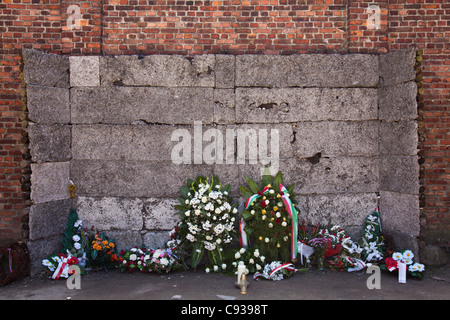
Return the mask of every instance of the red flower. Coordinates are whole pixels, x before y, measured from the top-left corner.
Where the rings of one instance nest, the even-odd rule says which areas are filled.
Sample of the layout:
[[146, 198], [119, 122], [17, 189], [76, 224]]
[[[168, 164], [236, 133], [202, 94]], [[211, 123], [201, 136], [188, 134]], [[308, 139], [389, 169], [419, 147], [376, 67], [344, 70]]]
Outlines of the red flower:
[[265, 201], [261, 201], [260, 203], [263, 208], [267, 207], [266, 206], [266, 205]]
[[397, 269], [397, 261], [396, 261], [392, 258], [387, 258], [385, 259], [386, 267], [390, 272], [391, 272]]
[[78, 264], [79, 260], [75, 257], [70, 257], [72, 258], [68, 259], [68, 264], [70, 265], [74, 265]]
[[280, 224], [281, 223], [281, 219], [277, 218], [276, 221], [277, 224]]

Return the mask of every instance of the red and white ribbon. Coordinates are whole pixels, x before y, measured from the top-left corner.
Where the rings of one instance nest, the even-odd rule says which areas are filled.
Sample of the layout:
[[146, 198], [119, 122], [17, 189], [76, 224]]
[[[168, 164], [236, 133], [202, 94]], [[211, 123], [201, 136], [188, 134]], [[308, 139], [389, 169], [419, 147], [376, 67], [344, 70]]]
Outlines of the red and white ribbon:
[[63, 255], [60, 255], [60, 257], [61, 261], [59, 262], [58, 266], [54, 272], [52, 276], [53, 279], [58, 280], [66, 267], [68, 268], [68, 258]]

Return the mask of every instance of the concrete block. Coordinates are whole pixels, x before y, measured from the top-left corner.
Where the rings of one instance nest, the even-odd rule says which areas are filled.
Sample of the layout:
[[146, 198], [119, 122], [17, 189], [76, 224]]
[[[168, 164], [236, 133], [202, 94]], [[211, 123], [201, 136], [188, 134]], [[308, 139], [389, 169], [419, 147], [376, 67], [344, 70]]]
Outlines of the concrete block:
[[242, 123], [268, 123], [310, 121], [341, 120], [366, 120], [377, 119], [377, 90], [370, 88], [341, 88], [339, 89], [321, 88], [236, 88], [236, 121]]
[[80, 87], [91, 86], [100, 86], [100, 73], [99, 64], [100, 56], [69, 56], [70, 66], [70, 86], [75, 87], [82, 86]]
[[[190, 127], [151, 125], [73, 125], [72, 130], [73, 138], [72, 147], [73, 159], [125, 160], [123, 161], [132, 160], [171, 161], [171, 153], [176, 143], [171, 141], [172, 133], [178, 129], [187, 129], [192, 136], [194, 130]], [[191, 141], [191, 151], [193, 149]]]
[[400, 50], [383, 55], [379, 55], [380, 63], [380, 86], [385, 87], [392, 85], [414, 80], [416, 75], [414, 67], [416, 60], [416, 50], [413, 48], [406, 49]]
[[420, 213], [419, 200], [419, 196], [417, 195], [394, 192], [386, 191], [380, 191], [380, 215], [382, 219], [382, 225], [389, 229], [396, 230], [396, 231], [418, 237], [420, 232], [420, 228], [419, 217]]
[[136, 121], [141, 121], [152, 124], [191, 124], [195, 121], [201, 121], [205, 124], [212, 124], [214, 116], [214, 97], [212, 88], [162, 88], [130, 87], [104, 87], [100, 88], [71, 88], [72, 123], [96, 123], [129, 124]]
[[115, 240], [115, 244], [118, 251], [119, 252], [122, 250], [128, 250], [136, 246], [140, 246], [143, 244], [142, 239], [141, 232], [139, 231], [127, 230], [109, 230], [106, 232], [108, 236]]
[[379, 123], [376, 121], [360, 121], [356, 122], [334, 121], [324, 121], [322, 122], [299, 122], [294, 129], [296, 133], [293, 147], [295, 155], [302, 158], [311, 157], [318, 153], [324, 156], [333, 156], [378, 155], [378, 129]]
[[171, 230], [177, 225], [180, 220], [180, 216], [176, 214], [177, 212], [173, 205], [179, 204], [179, 201], [175, 199], [166, 199], [150, 198], [144, 200], [144, 207], [145, 211], [144, 220], [144, 228], [148, 230]]
[[233, 89], [215, 89], [213, 94], [214, 96], [214, 122], [218, 124], [234, 124], [236, 121], [235, 95], [235, 94]]
[[31, 199], [35, 204], [40, 203], [65, 199], [69, 199], [69, 194], [67, 189], [70, 183], [69, 180], [69, 176], [70, 162], [53, 162], [51, 163], [31, 164], [31, 169], [32, 173], [31, 178]]
[[234, 88], [235, 84], [235, 63], [236, 57], [233, 55], [215, 55], [215, 88]]
[[143, 244], [148, 248], [155, 249], [163, 248], [170, 239], [169, 232], [167, 231], [148, 231], [150, 232], [146, 232], [143, 236]]
[[316, 54], [307, 54], [303, 55], [282, 56], [274, 55], [242, 55], [236, 57], [236, 86], [249, 87], [376, 87], [378, 83], [378, 61], [377, 56], [356, 54], [352, 55]]
[[328, 223], [339, 225], [344, 228], [353, 227], [359, 227], [361, 233], [362, 231], [365, 218], [377, 208], [377, 195], [374, 193], [343, 193], [341, 194], [317, 194], [308, 196], [308, 205], [309, 211], [305, 213], [304, 218], [309, 224], [316, 225], [320, 224], [324, 225], [328, 225]]
[[417, 84], [412, 81], [404, 83], [394, 84], [384, 87], [379, 87], [379, 118], [382, 120], [394, 121], [405, 120], [411, 120], [416, 119], [418, 114], [416, 97], [417, 95]]
[[379, 142], [380, 148], [380, 154], [401, 155], [416, 155], [418, 151], [418, 136], [417, 129], [418, 127], [416, 122], [412, 120], [403, 120], [405, 121], [391, 122], [382, 121], [380, 124]]
[[32, 240], [27, 242], [27, 246], [30, 257], [31, 268], [30, 273], [31, 276], [35, 276], [44, 271], [48, 271], [48, 268], [42, 265], [42, 260], [43, 260], [50, 255], [61, 252], [62, 248], [61, 240], [62, 238], [62, 234], [60, 235], [56, 235], [36, 240]]
[[69, 89], [63, 88], [46, 87], [33, 85], [27, 85], [27, 106], [29, 119], [34, 122], [42, 124], [63, 124], [70, 123], [70, 100]]
[[83, 220], [83, 224], [88, 227], [93, 226], [102, 231], [113, 230], [141, 230], [143, 226], [143, 220], [142, 216], [143, 204], [141, 199], [133, 198], [101, 197], [102, 198], [78, 196], [76, 205], [79, 218]]
[[102, 86], [134, 86], [179, 87], [215, 87], [215, 76], [214, 71], [215, 59], [215, 55], [197, 55], [192, 57], [176, 55], [151, 55], [139, 60], [137, 56], [126, 56], [104, 57], [100, 57], [100, 77]]
[[380, 189], [386, 191], [390, 191], [402, 193], [415, 194], [419, 194], [419, 171], [418, 156], [406, 156], [386, 155], [380, 159]]
[[28, 128], [28, 130], [30, 141], [30, 152], [32, 156], [32, 161], [37, 163], [48, 162], [58, 162], [69, 161], [71, 158], [71, 128], [67, 125], [40, 125], [31, 123]]
[[68, 217], [69, 212], [72, 206], [72, 199], [65, 199], [63, 200], [59, 200], [34, 204], [30, 206], [29, 217], [29, 226], [30, 230], [29, 235], [29, 239], [32, 241], [57, 235], [61, 236], [64, 232]]
[[22, 51], [24, 63], [24, 79], [27, 85], [36, 85], [53, 87], [69, 88], [69, 57], [55, 54], [49, 54], [33, 49], [23, 49]]
[[78, 188], [77, 193], [79, 196], [102, 197], [170, 197], [175, 198], [179, 196], [179, 187], [185, 184], [187, 179], [194, 177], [193, 165], [176, 165], [170, 162], [138, 161], [72, 160], [71, 163], [71, 178]]

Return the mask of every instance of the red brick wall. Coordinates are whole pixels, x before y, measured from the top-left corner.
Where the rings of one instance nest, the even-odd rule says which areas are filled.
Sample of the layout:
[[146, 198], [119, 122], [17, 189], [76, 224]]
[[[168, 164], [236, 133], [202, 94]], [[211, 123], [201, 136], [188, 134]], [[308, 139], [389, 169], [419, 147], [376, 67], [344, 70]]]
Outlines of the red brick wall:
[[[99, 0], [89, 1], [61, 0], [3, 0], [0, 6], [0, 30], [2, 37], [0, 75], [0, 215], [0, 239], [26, 239], [26, 208], [29, 200], [29, 157], [27, 150], [25, 97], [21, 82], [21, 47], [32, 48], [60, 54], [138, 54], [141, 50], [145, 54], [187, 54], [220, 53], [243, 54], [251, 53], [268, 54], [325, 53], [384, 53], [411, 47], [423, 50], [422, 60], [419, 67], [423, 78], [420, 83], [422, 89], [419, 99], [419, 119], [422, 195], [423, 216], [422, 235], [430, 242], [450, 242], [450, 200], [448, 191], [450, 152], [449, 118], [450, 99], [450, 4], [445, 0], [214, 0]], [[67, 11], [71, 5], [79, 8], [81, 16], [78, 29], [72, 29], [66, 24], [76, 11]], [[372, 29], [368, 23], [374, 12], [368, 8], [372, 4], [379, 6], [378, 28]]]

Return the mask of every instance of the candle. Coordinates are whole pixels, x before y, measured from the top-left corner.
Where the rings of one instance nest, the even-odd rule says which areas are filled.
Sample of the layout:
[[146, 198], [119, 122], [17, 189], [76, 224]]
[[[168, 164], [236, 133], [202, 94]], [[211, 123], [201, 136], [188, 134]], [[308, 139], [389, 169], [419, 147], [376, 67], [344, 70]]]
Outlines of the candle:
[[401, 283], [406, 283], [406, 264], [402, 262], [398, 261], [398, 282]]
[[240, 261], [238, 267], [237, 284], [239, 285], [241, 281], [241, 276], [246, 273], [246, 265], [245, 267], [244, 262]]

